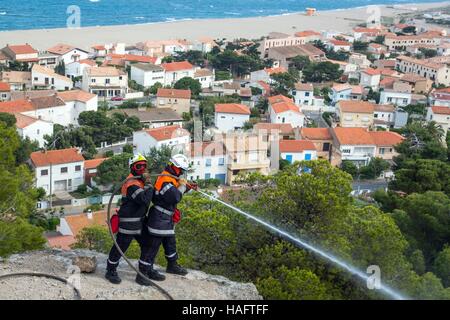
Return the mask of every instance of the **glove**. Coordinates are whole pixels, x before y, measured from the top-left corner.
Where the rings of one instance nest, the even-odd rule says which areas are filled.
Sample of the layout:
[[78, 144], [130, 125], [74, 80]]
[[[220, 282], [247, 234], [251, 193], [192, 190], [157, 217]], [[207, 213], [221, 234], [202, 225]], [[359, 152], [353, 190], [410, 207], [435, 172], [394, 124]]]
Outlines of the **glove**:
[[187, 190], [190, 191], [188, 190], [193, 190], [197, 191], [198, 189], [198, 184], [194, 182], [189, 182], [187, 185]]
[[148, 172], [144, 172], [146, 173], [142, 174], [142, 179], [143, 179], [145, 184], [151, 184], [151, 176]]
[[176, 208], [173, 215], [172, 214], [172, 219], [175, 224], [178, 223], [181, 219], [181, 214], [180, 210]]
[[188, 184], [186, 179], [180, 178], [178, 181], [179, 185], [185, 185], [186, 186]]

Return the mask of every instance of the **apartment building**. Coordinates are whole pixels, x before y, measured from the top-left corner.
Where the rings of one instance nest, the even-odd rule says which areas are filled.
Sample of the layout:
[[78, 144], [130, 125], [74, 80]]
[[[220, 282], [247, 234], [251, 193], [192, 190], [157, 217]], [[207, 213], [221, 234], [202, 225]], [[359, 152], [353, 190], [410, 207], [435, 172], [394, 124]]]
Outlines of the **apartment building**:
[[340, 127], [359, 127], [368, 128], [373, 127], [374, 121], [374, 104], [366, 101], [362, 101], [342, 100], [337, 103], [337, 115], [339, 119], [339, 123]]
[[425, 78], [433, 81], [436, 85], [442, 84], [446, 86], [450, 86], [449, 63], [439, 63], [434, 61], [430, 59], [417, 59], [410, 57], [404, 56], [400, 56], [396, 58], [396, 69], [404, 73], [413, 73]]
[[104, 98], [109, 99], [113, 97], [123, 97], [128, 91], [128, 78], [127, 73], [123, 71], [112, 67], [97, 67], [93, 68], [85, 68], [83, 75], [82, 86], [83, 90], [95, 94], [100, 98]]

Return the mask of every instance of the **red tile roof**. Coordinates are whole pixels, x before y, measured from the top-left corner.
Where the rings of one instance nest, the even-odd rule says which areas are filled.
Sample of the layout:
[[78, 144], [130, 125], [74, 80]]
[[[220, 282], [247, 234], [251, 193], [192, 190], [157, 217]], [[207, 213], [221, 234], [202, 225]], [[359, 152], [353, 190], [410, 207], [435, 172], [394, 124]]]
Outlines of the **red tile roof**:
[[189, 136], [189, 132], [182, 128], [176, 125], [171, 125], [173, 126], [167, 126], [145, 130], [145, 132], [151, 136], [156, 140], [158, 141], [162, 141], [171, 139], [184, 136]]
[[65, 101], [74, 101], [87, 102], [96, 97], [96, 95], [85, 91], [79, 90], [72, 90], [68, 91], [57, 92], [58, 97]]
[[57, 164], [61, 164], [79, 162], [84, 162], [83, 156], [79, 153], [77, 148], [68, 148], [70, 149], [53, 150], [49, 150], [45, 152], [39, 151], [31, 153], [30, 158], [35, 167], [47, 166], [51, 164], [53, 165]]
[[298, 152], [298, 153], [302, 152], [306, 150], [316, 150], [316, 148], [312, 141], [305, 140], [280, 140], [279, 145], [280, 152]]
[[376, 146], [393, 146], [398, 144], [402, 142], [404, 139], [401, 135], [395, 132], [387, 131], [370, 131], [369, 133], [373, 140]]
[[165, 70], [166, 71], [177, 71], [184, 70], [193, 69], [193, 65], [187, 61], [180, 61], [182, 62], [177, 62], [165, 63], [161, 64], [161, 68], [162, 66]]
[[186, 99], [190, 99], [191, 97], [191, 90], [175, 89], [171, 89], [159, 88], [157, 92], [157, 97], [172, 98]]
[[209, 142], [197, 142], [191, 143], [190, 147], [190, 151], [191, 157], [213, 156], [221, 155], [225, 155], [226, 153], [226, 149], [225, 145], [221, 142], [213, 141]]
[[372, 137], [366, 129], [357, 127], [350, 127], [346, 128], [342, 127], [337, 127], [331, 130], [335, 131], [334, 132], [338, 141], [342, 145], [374, 145], [375, 143]]
[[292, 102], [292, 99], [282, 95], [275, 95], [277, 96], [272, 96], [268, 98], [269, 104], [272, 104], [280, 102]]
[[250, 109], [246, 105], [233, 103], [227, 103], [225, 104], [215, 104], [215, 112], [220, 113], [225, 113], [238, 114], [249, 115], [251, 114]]
[[287, 123], [258, 123], [254, 125], [254, 129], [259, 133], [261, 133], [257, 131], [261, 131], [265, 130], [268, 134], [274, 133], [273, 132], [277, 131], [281, 134], [294, 134], [293, 129], [291, 124]]
[[450, 107], [440, 106], [432, 106], [431, 108], [433, 113], [437, 114], [450, 115]]
[[70, 246], [76, 242], [75, 237], [70, 235], [61, 235], [57, 236], [47, 236], [47, 241], [50, 247], [52, 248], [56, 248], [64, 250], [71, 250]]
[[380, 75], [380, 70], [371, 68], [366, 68], [368, 69], [364, 69], [362, 72], [372, 76], [376, 75]]
[[99, 158], [97, 159], [85, 160], [84, 162], [84, 166], [85, 170], [88, 169], [92, 169], [96, 168], [106, 160], [109, 158]]
[[292, 111], [296, 113], [301, 113], [299, 107], [292, 102], [280, 102], [278, 103], [272, 104], [271, 106], [273, 110], [276, 114], [289, 111]]
[[347, 41], [334, 39], [332, 39], [328, 41], [334, 45], [341, 46], [351, 46], [351, 43]]
[[301, 129], [300, 133], [302, 138], [309, 140], [331, 140], [332, 138], [331, 134], [328, 128], [301, 128]]
[[0, 91], [4, 92], [9, 91], [10, 91], [11, 87], [10, 89], [10, 84], [5, 82], [0, 82]]
[[266, 68], [265, 70], [268, 75], [270, 75], [278, 73], [284, 73], [288, 71], [286, 68], [282, 67], [278, 67], [274, 68]]
[[157, 58], [155, 57], [137, 55], [129, 54], [109, 54], [106, 56], [112, 59], [110, 60], [122, 60], [131, 62], [150, 63], [154, 64], [157, 60]]
[[338, 102], [340, 110], [342, 110], [342, 112], [361, 113], [373, 113], [374, 111], [374, 104], [371, 103], [366, 101], [346, 100], [342, 100]]
[[75, 49], [73, 46], [65, 44], [58, 44], [46, 50], [49, 52], [52, 53], [59, 55], [63, 55]]
[[35, 109], [32, 103], [28, 100], [17, 100], [13, 101], [10, 101], [0, 102], [0, 112], [13, 113], [18, 113], [35, 110]]
[[38, 53], [38, 51], [34, 49], [31, 45], [27, 44], [23, 45], [9, 45], [7, 46], [11, 51], [17, 55], [24, 54], [33, 54]]
[[68, 224], [74, 236], [78, 235], [80, 231], [87, 227], [94, 226], [107, 226], [106, 219], [107, 221], [107, 216], [105, 211], [92, 212], [92, 219], [88, 218], [86, 213], [81, 213], [83, 214], [65, 216], [64, 218]]
[[318, 36], [322, 35], [318, 32], [311, 30], [305, 30], [303, 31], [302, 31], [295, 33], [296, 38], [297, 37], [302, 37], [314, 36]]
[[22, 129], [36, 122], [38, 119], [36, 118], [20, 114], [21, 113], [15, 113], [14, 115], [16, 119], [16, 127]]
[[296, 83], [295, 85], [295, 89], [299, 91], [313, 91], [314, 89], [312, 84], [310, 83]]

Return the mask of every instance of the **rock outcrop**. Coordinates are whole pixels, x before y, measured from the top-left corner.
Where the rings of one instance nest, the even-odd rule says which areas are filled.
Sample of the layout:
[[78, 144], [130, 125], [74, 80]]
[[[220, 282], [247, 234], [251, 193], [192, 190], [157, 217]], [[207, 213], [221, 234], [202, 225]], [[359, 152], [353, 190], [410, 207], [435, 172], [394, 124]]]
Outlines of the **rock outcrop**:
[[[7, 259], [0, 261], [0, 275], [12, 273], [28, 272], [49, 273], [72, 281], [79, 289], [83, 299], [132, 300], [161, 300], [167, 298], [153, 287], [140, 286], [134, 282], [135, 272], [122, 260], [119, 267], [119, 273], [122, 279], [122, 283], [118, 285], [109, 284], [104, 278], [107, 256], [97, 252], [86, 250], [63, 251], [59, 250], [45, 250], [13, 255]], [[238, 283], [221, 276], [210, 275], [200, 271], [190, 270], [188, 276], [166, 275], [167, 279], [163, 282], [157, 282], [163, 288], [175, 299], [216, 299], [220, 300], [251, 299], [262, 299], [253, 283]], [[0, 299], [42, 299], [46, 300], [59, 299], [74, 299], [74, 292], [71, 287], [53, 279], [27, 276], [19, 277], [0, 279]], [[164, 272], [160, 267], [156, 266], [159, 271]], [[92, 263], [96, 261], [96, 268]]]

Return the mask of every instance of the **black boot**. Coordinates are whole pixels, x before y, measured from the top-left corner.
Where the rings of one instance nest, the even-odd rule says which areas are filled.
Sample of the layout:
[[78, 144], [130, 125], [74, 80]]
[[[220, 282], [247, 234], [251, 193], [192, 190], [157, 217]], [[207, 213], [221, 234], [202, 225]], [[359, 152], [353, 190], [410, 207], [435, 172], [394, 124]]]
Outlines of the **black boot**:
[[105, 278], [111, 282], [111, 283], [116, 284], [120, 284], [121, 282], [121, 278], [119, 277], [117, 272], [116, 269], [108, 269], [105, 275]]
[[185, 275], [188, 273], [187, 270], [182, 267], [175, 261], [168, 261], [166, 272], [169, 273], [180, 275]]
[[164, 275], [160, 273], [152, 267], [150, 267], [148, 272], [147, 274], [150, 279], [157, 281], [163, 281], [167, 278]]
[[139, 274], [141, 273], [147, 276], [148, 270], [149, 269], [148, 267], [141, 264], [139, 264], [139, 268], [140, 273], [139, 272], [137, 275], [135, 281], [140, 285], [146, 286], [150, 286], [151, 284], [151, 282]]

